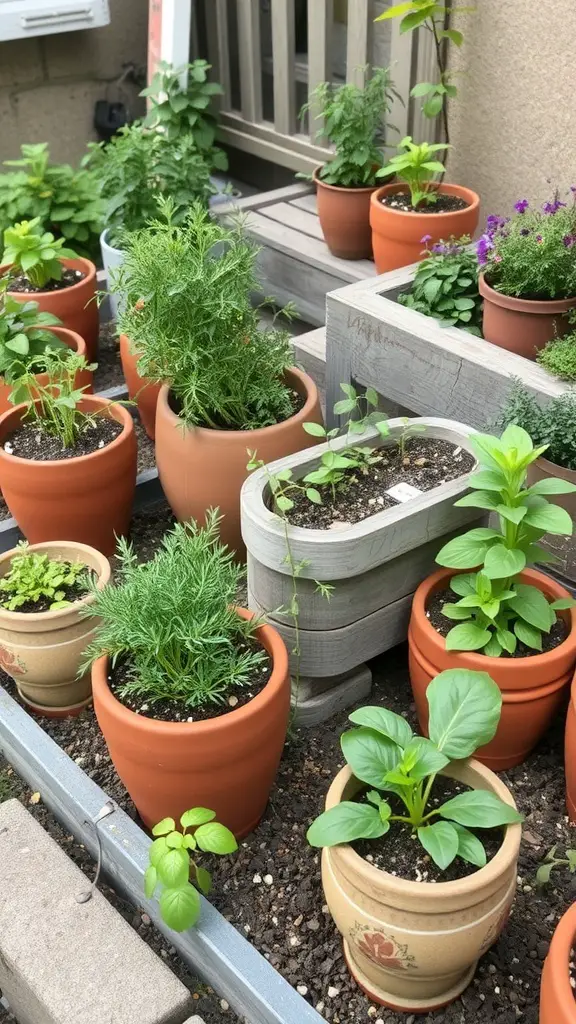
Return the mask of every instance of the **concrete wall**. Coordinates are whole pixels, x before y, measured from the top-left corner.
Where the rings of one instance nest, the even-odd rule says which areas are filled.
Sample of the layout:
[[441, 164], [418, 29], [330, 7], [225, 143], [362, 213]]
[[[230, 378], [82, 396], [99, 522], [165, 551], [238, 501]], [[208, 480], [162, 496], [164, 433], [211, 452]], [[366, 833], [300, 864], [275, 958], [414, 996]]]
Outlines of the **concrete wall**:
[[574, 100], [576, 84], [576, 2], [571, 0], [480, 0], [475, 5], [476, 13], [463, 16], [454, 24], [465, 33], [465, 43], [460, 53], [456, 52], [454, 62], [465, 72], [457, 81], [461, 96], [451, 105], [452, 140], [454, 148], [449, 160], [450, 180], [472, 187], [480, 194], [484, 213], [508, 213], [516, 199], [525, 197], [540, 202], [548, 197], [555, 184], [563, 191], [576, 181], [576, 110]]
[[[21, 143], [49, 142], [54, 160], [75, 162], [83, 155], [87, 141], [96, 137], [92, 126], [95, 100], [106, 97], [107, 81], [119, 77], [124, 62], [146, 65], [148, 0], [110, 0], [111, 22], [104, 28], [71, 32], [0, 43], [0, 160], [18, 157]], [[138, 89], [127, 85], [127, 92], [135, 113], [143, 110], [142, 101], [136, 99]], [[109, 99], [118, 100], [117, 89], [109, 84]]]

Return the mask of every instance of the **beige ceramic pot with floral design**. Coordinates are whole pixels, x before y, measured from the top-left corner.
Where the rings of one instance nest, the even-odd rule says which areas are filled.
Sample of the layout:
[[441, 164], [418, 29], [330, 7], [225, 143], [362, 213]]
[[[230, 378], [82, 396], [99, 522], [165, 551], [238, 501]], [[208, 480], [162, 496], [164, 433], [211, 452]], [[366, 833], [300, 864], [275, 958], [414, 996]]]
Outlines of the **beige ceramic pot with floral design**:
[[[502, 846], [486, 866], [459, 880], [439, 883], [414, 882], [397, 877], [373, 866], [346, 844], [325, 848], [322, 855], [322, 876], [326, 902], [343, 939], [347, 963], [354, 978], [372, 1000], [397, 1010], [423, 1012], [438, 1008], [457, 998], [471, 981], [479, 958], [497, 939], [508, 917], [515, 893], [521, 825], [507, 825]], [[475, 760], [451, 764], [444, 773], [474, 788], [491, 791], [513, 807], [514, 801], [509, 791], [494, 773]], [[339, 772], [327, 794], [326, 810], [351, 797], [364, 785], [353, 776], [348, 766]]]

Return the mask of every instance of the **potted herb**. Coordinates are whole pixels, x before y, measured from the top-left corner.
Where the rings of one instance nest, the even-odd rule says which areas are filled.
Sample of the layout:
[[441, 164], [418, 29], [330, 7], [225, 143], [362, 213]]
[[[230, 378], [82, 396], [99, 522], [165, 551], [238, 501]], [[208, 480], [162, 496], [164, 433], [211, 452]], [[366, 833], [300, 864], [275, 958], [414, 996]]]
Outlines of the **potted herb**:
[[461, 328], [471, 333], [481, 337], [482, 301], [478, 289], [478, 265], [476, 256], [469, 246], [470, 240], [469, 236], [435, 243], [430, 247], [430, 239], [427, 235], [421, 241], [426, 248], [426, 254], [417, 267], [414, 278], [409, 289], [398, 296], [398, 302], [406, 307], [436, 319], [441, 326]]
[[101, 590], [109, 581], [111, 572], [108, 560], [98, 551], [84, 544], [55, 541], [30, 546], [22, 541], [17, 548], [0, 555], [0, 666], [14, 679], [21, 699], [35, 711], [53, 717], [76, 714], [92, 701], [90, 672], [79, 673], [84, 650], [93, 636], [94, 620], [85, 616], [94, 601], [88, 587], [91, 574], [96, 590]]
[[546, 444], [535, 448], [528, 433], [520, 427], [510, 425], [500, 437], [475, 433], [469, 440], [481, 467], [469, 478], [474, 491], [458, 500], [459, 506], [478, 507], [494, 513], [498, 520], [493, 527], [475, 529], [446, 543], [435, 559], [444, 568], [424, 581], [415, 593], [409, 632], [410, 675], [421, 727], [426, 728], [425, 692], [430, 679], [445, 668], [461, 667], [488, 672], [503, 692], [503, 713], [497, 735], [491, 743], [479, 751], [478, 757], [495, 770], [504, 770], [522, 762], [545, 731], [564, 698], [576, 661], [576, 613], [571, 595], [554, 580], [527, 566], [550, 558], [538, 542], [547, 533], [571, 536], [573, 524], [567, 510], [548, 501], [546, 495], [569, 494], [576, 488], [566, 480], [544, 478], [526, 487], [527, 470], [546, 450]]
[[0, 476], [5, 502], [26, 538], [33, 544], [62, 539], [88, 544], [109, 555], [114, 551], [116, 536], [125, 534], [129, 526], [136, 479], [136, 441], [132, 417], [127, 409], [98, 396], [88, 395], [75, 385], [77, 372], [87, 369], [84, 357], [72, 354], [64, 362], [56, 355], [45, 354], [46, 379], [44, 384], [30, 370], [19, 378], [12, 391], [11, 400], [15, 407], [0, 416]]
[[289, 689], [286, 648], [275, 630], [233, 605], [242, 571], [219, 540], [217, 512], [209, 511], [205, 529], [193, 522], [173, 527], [150, 562], [139, 563], [127, 542], [119, 542], [120, 571], [116, 582], [94, 596], [93, 610], [101, 620], [87, 657], [95, 659], [92, 672], [95, 710], [113, 762], [146, 825], [153, 826], [164, 812], [177, 820], [189, 806], [191, 792], [201, 806], [213, 808], [219, 819], [239, 837], [253, 830], [263, 813], [283, 749], [289, 713]]
[[218, 506], [224, 517], [221, 524], [222, 539], [239, 553], [243, 551], [239, 519], [240, 488], [246, 476], [246, 449], [256, 449], [266, 462], [307, 446], [303, 422], [321, 419], [317, 390], [311, 378], [293, 367], [289, 334], [274, 327], [260, 330], [258, 312], [250, 306], [250, 293], [256, 290], [255, 265], [257, 250], [241, 232], [228, 229], [211, 219], [198, 203], [181, 226], [173, 226], [171, 202], [161, 201], [165, 217], [129, 238], [122, 280], [128, 300], [118, 324], [139, 355], [139, 376], [162, 384], [156, 412], [156, 461], [164, 493], [179, 520], [203, 521], [206, 509]]
[[544, 965], [541, 983], [539, 1024], [573, 1024], [576, 1020], [576, 1009], [574, 983], [574, 947], [576, 943], [576, 904], [573, 904], [563, 915], [555, 929]]
[[506, 785], [477, 760], [466, 760], [496, 734], [502, 701], [498, 687], [486, 673], [457, 669], [440, 673], [428, 686], [429, 739], [414, 735], [406, 720], [380, 706], [360, 708], [349, 716], [356, 728], [342, 734], [341, 745], [347, 765], [340, 771], [327, 794], [326, 811], [315, 820], [306, 835], [311, 846], [322, 847], [322, 876], [326, 902], [343, 939], [348, 968], [369, 998], [396, 1010], [422, 1012], [436, 1009], [456, 999], [472, 980], [478, 959], [496, 941], [507, 920], [515, 893], [522, 818]]
[[572, 309], [565, 316], [569, 324], [568, 333], [557, 336], [547, 342], [544, 348], [537, 353], [537, 362], [552, 374], [562, 380], [574, 384], [576, 380], [576, 309]]
[[347, 259], [372, 259], [372, 250], [369, 220], [370, 198], [377, 185], [376, 172], [382, 161], [384, 120], [396, 95], [388, 69], [374, 68], [364, 88], [351, 83], [338, 85], [328, 82], [321, 83], [313, 92], [311, 102], [302, 107], [301, 116], [314, 111], [321, 124], [316, 137], [325, 145], [327, 141], [334, 146], [336, 154], [323, 165], [315, 169], [313, 176], [317, 191], [318, 214], [325, 240], [333, 255]]
[[0, 279], [7, 278], [6, 287], [9, 295], [21, 302], [27, 302], [32, 298], [36, 301], [41, 312], [50, 313], [58, 318], [66, 328], [81, 336], [86, 344], [89, 360], [96, 356], [99, 327], [98, 308], [95, 300], [96, 290], [96, 267], [89, 260], [78, 258], [74, 251], [65, 247], [62, 239], [57, 239], [50, 233], [41, 229], [39, 217], [29, 221], [23, 221], [4, 231], [4, 249], [0, 271]]
[[483, 334], [488, 341], [531, 359], [550, 341], [565, 334], [569, 329], [567, 314], [576, 304], [576, 186], [567, 202], [560, 200], [558, 192], [539, 209], [532, 208], [526, 198], [516, 202], [512, 218], [489, 217], [486, 231], [477, 244], [478, 257], [482, 270], [479, 280], [479, 288], [484, 300]]

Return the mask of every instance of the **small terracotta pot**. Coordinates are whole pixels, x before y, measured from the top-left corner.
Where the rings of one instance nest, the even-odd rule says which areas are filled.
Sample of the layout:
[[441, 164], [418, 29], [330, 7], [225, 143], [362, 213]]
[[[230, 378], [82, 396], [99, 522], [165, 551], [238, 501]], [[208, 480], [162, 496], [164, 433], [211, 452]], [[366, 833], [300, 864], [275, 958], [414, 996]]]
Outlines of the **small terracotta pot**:
[[123, 372], [130, 399], [136, 401], [140, 418], [147, 434], [151, 439], [155, 439], [155, 423], [157, 403], [161, 385], [139, 375], [137, 366], [140, 356], [132, 352], [131, 343], [123, 333], [120, 337], [120, 352]]
[[[32, 612], [10, 611], [0, 607], [0, 666], [14, 679], [20, 696], [36, 711], [46, 711], [50, 717], [65, 717], [75, 705], [85, 706], [91, 699], [91, 680], [89, 671], [78, 677], [78, 671], [83, 659], [83, 653], [93, 637], [96, 621], [81, 615], [81, 610], [93, 604], [93, 597], [88, 595], [67, 608], [52, 611]], [[109, 562], [100, 552], [86, 545], [65, 541], [55, 541], [31, 546], [30, 551], [48, 555], [53, 560], [83, 563], [97, 575], [97, 587], [102, 590], [110, 579], [111, 571]], [[20, 553], [16, 548], [0, 555], [0, 579], [9, 573], [13, 557]]]
[[[80, 335], [85, 340], [88, 361], [93, 362], [97, 355], [99, 331], [99, 316], [97, 303], [95, 298], [97, 285], [95, 264], [86, 259], [62, 259], [63, 266], [70, 269], [82, 271], [86, 276], [76, 284], [69, 287], [53, 291], [28, 293], [7, 291], [11, 297], [21, 302], [34, 301], [38, 303], [39, 311], [51, 313], [59, 318], [65, 328]], [[0, 277], [7, 273], [11, 266], [4, 265], [0, 267]]]
[[183, 522], [193, 517], [199, 524], [204, 522], [206, 510], [217, 506], [225, 517], [219, 526], [222, 540], [242, 558], [245, 550], [240, 531], [240, 490], [247, 476], [248, 450], [256, 450], [259, 458], [267, 463], [310, 446], [310, 436], [303, 430], [303, 423], [312, 421], [323, 423], [316, 384], [307, 374], [294, 368], [287, 372], [287, 381], [305, 400], [303, 407], [293, 416], [278, 424], [250, 431], [227, 431], [185, 426], [170, 407], [168, 386], [162, 387], [158, 400], [156, 422], [156, 459], [160, 481], [166, 497], [178, 519]]
[[[160, 721], [132, 712], [114, 697], [107, 683], [108, 660], [105, 656], [94, 663], [92, 673], [95, 712], [113, 763], [146, 825], [151, 827], [167, 815], [178, 819], [184, 811], [194, 806], [203, 806], [215, 811], [218, 819], [230, 828], [237, 837], [243, 837], [255, 828], [263, 814], [281, 757], [288, 723], [290, 696], [287, 650], [279, 634], [269, 625], [257, 629], [256, 636], [273, 660], [273, 671], [268, 683], [258, 695], [240, 708], [215, 718], [195, 723]], [[251, 612], [237, 609], [242, 618], [251, 619]]]
[[576, 902], [567, 911], [560, 920], [554, 933], [544, 965], [541, 983], [539, 1024], [576, 1024], [576, 1008], [575, 995], [570, 983], [570, 963], [573, 947], [576, 943]]
[[359, 188], [346, 188], [328, 184], [319, 177], [321, 165], [313, 171], [313, 179], [316, 185], [318, 214], [325, 241], [331, 253], [337, 257], [350, 260], [372, 259], [372, 240], [370, 224], [370, 197], [376, 190], [376, 186]]
[[392, 183], [380, 188], [371, 196], [370, 219], [372, 230], [372, 240], [376, 269], [379, 274], [420, 261], [426, 253], [422, 238], [427, 235], [431, 236], [430, 246], [437, 242], [467, 235], [472, 237], [478, 224], [480, 199], [478, 195], [470, 189], [458, 185], [442, 184], [437, 188], [440, 193], [453, 195], [463, 199], [469, 204], [465, 209], [440, 213], [422, 213], [397, 210], [382, 204], [382, 198], [391, 194], [409, 192], [407, 186]]
[[484, 338], [496, 345], [532, 360], [536, 358], [538, 352], [550, 341], [565, 335], [570, 327], [566, 315], [570, 309], [576, 307], [576, 298], [544, 301], [528, 300], [503, 294], [495, 290], [487, 283], [485, 276], [481, 274], [478, 281], [479, 291], [484, 300], [482, 329]]
[[34, 544], [46, 541], [63, 539], [88, 544], [107, 555], [114, 554], [117, 536], [125, 535], [128, 531], [136, 482], [137, 446], [132, 417], [124, 407], [97, 396], [87, 396], [80, 401], [79, 408], [84, 412], [105, 414], [123, 425], [122, 433], [106, 446], [87, 455], [61, 460], [36, 461], [7, 454], [3, 446], [4, 441], [20, 424], [26, 410], [26, 405], [18, 405], [0, 417], [0, 478], [5, 502], [27, 540]]
[[[322, 878], [325, 897], [332, 916], [344, 940], [344, 949], [349, 969], [357, 982], [371, 1000], [397, 1010], [423, 1013], [443, 1006], [457, 998], [472, 980], [478, 959], [497, 939], [505, 924], [515, 895], [517, 864], [522, 826], [515, 824], [507, 827], [502, 846], [486, 866], [459, 880], [433, 883], [409, 881], [377, 868], [361, 857], [347, 843], [324, 849], [322, 855]], [[512, 796], [504, 784], [476, 760], [452, 763], [444, 773], [477, 789], [488, 790], [515, 807]], [[351, 797], [363, 786], [346, 766], [337, 775], [327, 795], [326, 810]]]
[[[478, 652], [446, 651], [445, 640], [433, 627], [426, 616], [426, 610], [432, 593], [449, 588], [449, 580], [457, 574], [457, 570], [441, 569], [422, 582], [415, 592], [408, 634], [410, 676], [421, 730], [427, 734], [428, 710], [426, 691], [429, 682], [444, 669], [461, 668], [487, 672], [500, 688], [503, 697], [502, 714], [495, 738], [476, 752], [476, 757], [494, 771], [505, 770], [523, 762], [548, 727], [554, 715], [562, 704], [576, 661], [576, 610], [572, 608], [558, 613], [570, 627], [570, 633], [564, 642], [549, 652], [518, 659], [488, 657]], [[528, 569], [519, 576], [523, 582], [538, 587], [549, 600], [570, 598], [570, 594], [552, 579], [537, 571]]]
[[[50, 331], [75, 352], [86, 357], [86, 344], [80, 335], [66, 329], [57, 327], [44, 328]], [[75, 388], [86, 388], [85, 394], [93, 394], [93, 372], [87, 369], [76, 372], [75, 378]], [[13, 389], [13, 384], [7, 385], [0, 376], [0, 415], [14, 408], [9, 399]], [[45, 386], [48, 382], [48, 376], [44, 373], [38, 373], [36, 376], [41, 386]]]

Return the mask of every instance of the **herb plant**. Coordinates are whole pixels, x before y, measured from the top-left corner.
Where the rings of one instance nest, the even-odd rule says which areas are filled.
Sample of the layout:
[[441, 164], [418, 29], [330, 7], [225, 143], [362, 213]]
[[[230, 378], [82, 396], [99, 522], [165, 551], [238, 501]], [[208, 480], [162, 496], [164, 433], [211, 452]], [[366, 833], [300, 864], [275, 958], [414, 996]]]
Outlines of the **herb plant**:
[[[223, 90], [220, 84], [207, 81], [211, 65], [199, 58], [192, 63], [175, 69], [168, 62], [161, 62], [150, 86], [139, 94], [149, 100], [150, 110], [144, 123], [147, 127], [161, 130], [168, 142], [172, 143], [185, 135], [191, 135], [197, 151], [203, 155], [211, 168], [225, 171], [229, 163], [224, 151], [214, 145], [216, 136], [217, 118], [209, 109], [214, 97], [222, 94]], [[183, 89], [179, 81], [184, 72], [187, 76], [187, 84]]]
[[426, 142], [418, 145], [413, 142], [411, 136], [406, 136], [398, 145], [398, 154], [390, 158], [388, 164], [378, 170], [376, 174], [377, 178], [396, 176], [400, 182], [405, 182], [410, 192], [411, 205], [415, 209], [422, 205], [431, 205], [437, 201], [437, 194], [434, 185], [433, 179], [436, 174], [445, 174], [445, 166], [435, 158], [435, 154], [448, 148], [447, 144], [430, 144]]
[[[356, 727], [340, 737], [343, 754], [355, 777], [370, 787], [365, 802], [344, 801], [319, 816], [308, 829], [307, 840], [314, 847], [327, 847], [363, 839], [378, 839], [387, 834], [395, 821], [409, 824], [423, 848], [441, 870], [445, 870], [457, 856], [479, 868], [486, 864], [486, 854], [481, 841], [470, 829], [492, 828], [522, 821], [515, 808], [487, 790], [468, 790], [431, 809], [430, 802], [437, 774], [449, 769], [450, 761], [466, 759], [495, 736], [501, 712], [502, 697], [499, 689], [487, 673], [458, 669], [441, 672], [426, 688], [429, 711], [429, 739], [414, 735], [405, 719], [383, 707], [369, 706], [354, 711], [348, 718]], [[404, 807], [397, 814], [383, 794], [392, 793]]]
[[[482, 302], [478, 289], [478, 265], [476, 255], [467, 247], [471, 239], [466, 237], [434, 244], [424, 259], [419, 263], [410, 291], [399, 295], [398, 300], [400, 304], [437, 319], [441, 326], [463, 328], [474, 335], [481, 336]], [[427, 244], [431, 238], [424, 236], [422, 243]]]
[[470, 475], [471, 492], [456, 502], [456, 506], [469, 506], [488, 510], [498, 515], [498, 528], [475, 528], [445, 544], [436, 557], [437, 564], [457, 569], [469, 569], [478, 565], [480, 570], [453, 576], [449, 588], [460, 598], [457, 602], [443, 604], [442, 613], [457, 623], [446, 636], [446, 650], [480, 651], [486, 656], [499, 657], [503, 652], [513, 655], [519, 641], [534, 651], [542, 651], [542, 634], [548, 634], [556, 621], [556, 611], [572, 607], [575, 601], [561, 599], [550, 603], [539, 588], [520, 582], [519, 575], [530, 563], [554, 560], [537, 542], [547, 533], [570, 537], [573, 529], [572, 519], [566, 510], [548, 501], [546, 495], [576, 492], [576, 486], [557, 478], [540, 480], [529, 488], [525, 486], [528, 466], [547, 450], [547, 445], [534, 446], [529, 434], [519, 426], [510, 425], [500, 438], [485, 434], [472, 434], [469, 441], [477, 456], [480, 469]]
[[[536, 358], [538, 363], [544, 367], [547, 371], [562, 380], [572, 383], [576, 383], [576, 330], [572, 329], [569, 333], [562, 337], [549, 341], [544, 348], [539, 351]], [[569, 314], [568, 319], [574, 321]]]
[[42, 358], [47, 379], [46, 384], [41, 384], [37, 376], [29, 369], [16, 379], [9, 401], [15, 405], [26, 404], [27, 408], [23, 422], [34, 423], [41, 432], [59, 439], [64, 449], [73, 448], [86, 428], [94, 422], [94, 417], [83, 412], [79, 407], [86, 388], [76, 388], [75, 383], [76, 374], [84, 369], [95, 369], [94, 365], [88, 365], [84, 356], [71, 352], [63, 360], [58, 353], [46, 351]]
[[34, 301], [20, 302], [0, 288], [0, 375], [7, 384], [12, 383], [30, 368], [35, 372], [41, 372], [45, 365], [43, 357], [46, 353], [59, 351], [64, 357], [70, 350], [55, 334], [45, 328], [61, 324], [60, 320], [52, 314], [38, 311], [38, 303]]
[[[215, 821], [215, 812], [200, 806], [185, 812], [180, 819], [181, 830], [176, 828], [174, 818], [165, 818], [153, 828], [152, 833], [155, 838], [149, 849], [149, 865], [145, 874], [145, 896], [151, 900], [159, 884], [162, 888], [158, 903], [162, 919], [173, 931], [182, 932], [194, 926], [199, 918], [201, 907], [199, 891], [206, 896], [211, 890], [212, 881], [210, 873], [204, 868], [198, 865], [192, 855], [197, 850], [219, 855], [231, 854], [237, 850], [237, 842], [232, 832], [223, 825]], [[192, 870], [193, 883], [189, 881]]]
[[250, 430], [279, 422], [294, 414], [293, 396], [283, 381], [285, 370], [293, 363], [289, 335], [275, 327], [259, 330], [257, 310], [251, 308], [250, 293], [257, 290], [255, 262], [258, 251], [239, 229], [230, 229], [210, 218], [202, 206], [195, 203], [182, 226], [173, 225], [174, 207], [170, 200], [159, 199], [162, 218], [126, 239], [124, 266], [115, 284], [128, 298], [119, 318], [120, 331], [132, 339], [135, 347], [141, 354], [138, 372], [151, 379], [169, 384], [181, 418], [186, 424], [215, 428]]
[[153, 559], [141, 564], [126, 539], [118, 540], [119, 573], [116, 582], [101, 590], [93, 589], [94, 600], [90, 612], [100, 620], [93, 640], [86, 654], [88, 662], [104, 654], [109, 655], [114, 665], [119, 659], [127, 662], [128, 678], [119, 690], [121, 696], [141, 695], [151, 704], [163, 700], [178, 701], [186, 708], [223, 705], [231, 690], [250, 684], [254, 672], [265, 660], [265, 654], [250, 642], [259, 623], [257, 619], [245, 620], [236, 613], [233, 606], [242, 570], [226, 547], [218, 541], [218, 511], [210, 510], [206, 517], [206, 526], [201, 528], [194, 522], [178, 524], [165, 536]]
[[551, 399], [544, 405], [540, 405], [533, 394], [529, 392], [520, 380], [516, 379], [513, 384], [504, 409], [498, 421], [497, 428], [502, 429], [512, 424], [520, 427], [530, 434], [534, 444], [538, 447], [546, 446], [546, 458], [555, 464], [570, 470], [576, 470], [576, 393], [568, 391]]
[[[368, 187], [376, 184], [376, 170], [381, 165], [385, 126], [384, 119], [391, 106], [392, 100], [396, 95], [388, 69], [375, 68], [363, 89], [352, 83], [337, 85], [327, 82], [320, 83], [314, 91], [311, 100], [317, 119], [322, 119], [322, 126], [317, 133], [318, 140], [327, 140], [335, 147], [335, 155], [323, 165], [319, 173], [320, 179], [328, 184], [343, 187]], [[302, 107], [300, 117], [310, 112], [311, 106], [309, 102]]]
[[50, 602], [49, 610], [54, 611], [68, 607], [73, 603], [65, 598], [66, 588], [77, 586], [87, 575], [86, 565], [80, 562], [61, 561], [35, 551], [30, 551], [27, 542], [19, 542], [18, 552], [11, 560], [9, 572], [0, 579], [0, 605], [7, 610], [16, 611], [28, 603], [35, 603], [44, 598]]
[[570, 874], [576, 873], [576, 849], [565, 849], [565, 857], [556, 857], [557, 846], [555, 844], [546, 855], [536, 874], [536, 881], [539, 886], [545, 886], [550, 880], [551, 874], [554, 869], [561, 867], [568, 867]]
[[55, 239], [51, 233], [42, 231], [39, 218], [35, 218], [31, 221], [23, 221], [4, 230], [4, 250], [1, 262], [11, 264], [9, 274], [13, 278], [23, 274], [34, 288], [41, 290], [51, 281], [61, 281], [63, 271], [62, 258], [77, 258], [77, 252], [64, 247], [64, 239]]

